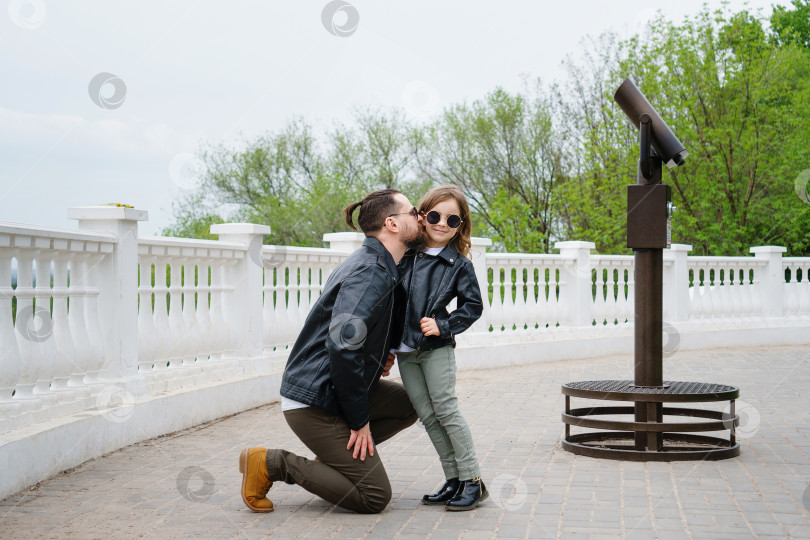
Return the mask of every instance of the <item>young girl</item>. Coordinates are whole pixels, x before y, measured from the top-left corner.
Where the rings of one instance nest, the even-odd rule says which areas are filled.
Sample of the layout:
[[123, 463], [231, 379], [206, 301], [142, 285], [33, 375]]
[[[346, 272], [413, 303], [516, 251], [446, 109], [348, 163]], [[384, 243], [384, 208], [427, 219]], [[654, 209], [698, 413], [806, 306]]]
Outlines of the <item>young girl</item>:
[[[463, 193], [455, 186], [446, 185], [431, 189], [420, 202], [419, 210], [423, 217], [428, 250], [402, 258], [400, 266], [408, 290], [405, 329], [397, 354], [400, 372], [406, 391], [440, 458], [446, 481], [437, 492], [425, 495], [421, 501], [426, 504], [441, 504], [454, 511], [471, 510], [489, 495], [482, 481], [470, 431], [459, 411], [455, 390], [456, 365], [454, 356], [455, 336], [470, 327], [481, 315], [483, 306], [479, 287], [472, 264], [468, 258], [471, 228], [469, 208]], [[446, 307], [456, 297], [458, 307], [450, 314]]]

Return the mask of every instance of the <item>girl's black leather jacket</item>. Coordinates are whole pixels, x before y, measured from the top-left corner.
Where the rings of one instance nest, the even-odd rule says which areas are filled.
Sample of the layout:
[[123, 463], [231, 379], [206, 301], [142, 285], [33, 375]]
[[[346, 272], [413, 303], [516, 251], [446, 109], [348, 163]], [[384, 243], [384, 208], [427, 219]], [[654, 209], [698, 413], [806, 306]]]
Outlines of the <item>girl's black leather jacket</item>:
[[351, 429], [358, 430], [369, 421], [369, 409], [368, 396], [378, 383], [390, 348], [400, 343], [404, 311], [405, 290], [400, 283], [397, 268], [392, 257], [380, 241], [372, 237], [366, 237], [362, 247], [353, 253], [331, 273], [324, 286], [323, 292], [311, 309], [289, 356], [282, 379], [280, 395], [296, 401], [321, 408], [333, 414], [342, 416]]
[[[399, 263], [400, 274], [408, 292], [408, 297], [403, 334], [403, 342], [411, 348], [424, 351], [437, 349], [449, 345], [455, 346], [454, 336], [468, 329], [482, 315], [483, 307], [479, 285], [471, 261], [458, 253], [451, 242], [438, 255], [432, 256], [425, 253], [407, 254]], [[441, 336], [423, 336], [420, 327], [420, 320], [424, 317], [435, 318]], [[446, 308], [453, 298], [457, 298], [457, 307], [451, 314]]]

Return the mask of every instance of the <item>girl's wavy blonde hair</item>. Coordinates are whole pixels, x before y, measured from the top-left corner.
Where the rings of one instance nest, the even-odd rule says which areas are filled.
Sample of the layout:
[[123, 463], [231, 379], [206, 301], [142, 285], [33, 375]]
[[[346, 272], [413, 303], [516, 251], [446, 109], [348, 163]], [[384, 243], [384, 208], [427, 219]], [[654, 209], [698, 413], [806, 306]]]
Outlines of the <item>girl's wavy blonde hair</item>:
[[469, 256], [471, 245], [470, 237], [471, 233], [471, 224], [469, 207], [466, 198], [460, 189], [453, 185], [442, 185], [432, 189], [427, 193], [423, 197], [419, 204], [418, 209], [420, 213], [427, 214], [433, 207], [439, 203], [449, 199], [454, 199], [458, 204], [461, 214], [462, 224], [456, 229], [456, 233], [451, 241], [457, 251], [465, 257]]

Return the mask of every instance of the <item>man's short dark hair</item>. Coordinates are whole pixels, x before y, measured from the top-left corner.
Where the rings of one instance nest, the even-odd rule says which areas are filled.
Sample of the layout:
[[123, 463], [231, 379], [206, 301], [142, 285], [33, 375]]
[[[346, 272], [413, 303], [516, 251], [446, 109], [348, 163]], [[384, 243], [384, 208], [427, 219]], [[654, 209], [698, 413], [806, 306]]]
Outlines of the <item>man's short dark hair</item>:
[[367, 236], [376, 236], [383, 226], [387, 217], [395, 213], [398, 209], [398, 204], [394, 197], [402, 192], [392, 189], [382, 189], [370, 193], [360, 201], [355, 203], [350, 204], [344, 208], [344, 214], [347, 224], [354, 230], [358, 230], [353, 222], [352, 214], [356, 208], [360, 207], [358, 214], [357, 222], [363, 232]]

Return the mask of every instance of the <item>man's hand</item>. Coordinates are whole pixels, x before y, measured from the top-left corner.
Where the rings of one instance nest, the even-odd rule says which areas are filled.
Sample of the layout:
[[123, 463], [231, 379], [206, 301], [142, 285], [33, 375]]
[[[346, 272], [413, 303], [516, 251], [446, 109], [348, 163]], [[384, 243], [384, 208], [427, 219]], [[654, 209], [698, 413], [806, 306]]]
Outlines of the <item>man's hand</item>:
[[434, 318], [422, 318], [420, 321], [421, 330], [425, 336], [430, 336], [432, 335], [439, 336], [441, 335], [437, 324]]
[[350, 430], [350, 438], [347, 446], [347, 450], [354, 446], [353, 459], [357, 459], [359, 453], [361, 462], [365, 460], [367, 454], [373, 457], [374, 451], [374, 445], [371, 434], [369, 423], [368, 423], [359, 430]]
[[382, 377], [386, 377], [390, 375], [390, 370], [393, 366], [397, 357], [393, 353], [389, 352], [386, 363], [382, 372]]

